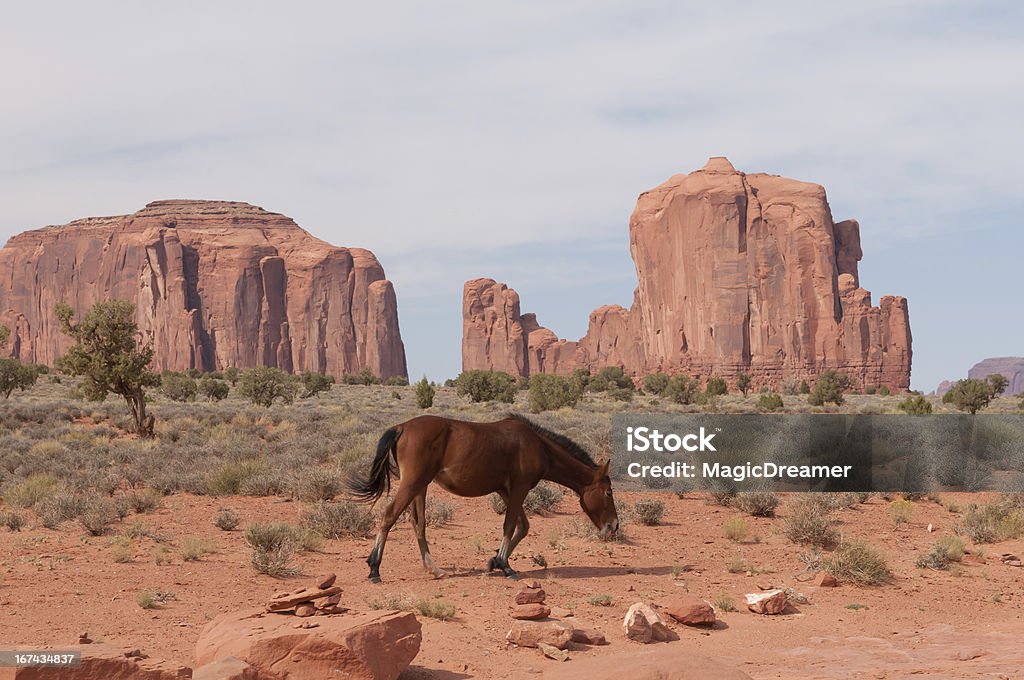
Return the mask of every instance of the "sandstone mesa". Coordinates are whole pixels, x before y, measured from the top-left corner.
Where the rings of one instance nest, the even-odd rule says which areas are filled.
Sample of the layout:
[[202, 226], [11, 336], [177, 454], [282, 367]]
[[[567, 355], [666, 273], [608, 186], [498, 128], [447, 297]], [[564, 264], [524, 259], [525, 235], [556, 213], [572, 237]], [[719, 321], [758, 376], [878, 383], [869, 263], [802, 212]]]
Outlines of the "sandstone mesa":
[[53, 311], [57, 302], [67, 301], [79, 316], [100, 300], [115, 298], [133, 303], [143, 340], [152, 341], [156, 353], [153, 365], [156, 370], [216, 370], [232, 367], [274, 366], [289, 372], [311, 371], [339, 375], [367, 368], [380, 377], [407, 376], [405, 353], [399, 329], [395, 291], [375, 256], [368, 250], [333, 246], [312, 236], [287, 217], [241, 202], [173, 200], [153, 202], [131, 215], [89, 218], [17, 234], [0, 251], [0, 322], [12, 330], [7, 350], [22, 361], [51, 365], [71, 343], [61, 332]]
[[860, 286], [858, 263], [862, 256], [858, 222], [850, 220], [834, 223], [823, 186], [762, 173], [747, 174], [735, 170], [727, 158], [715, 157], [700, 170], [676, 176], [640, 196], [630, 221], [630, 247], [639, 280], [630, 309], [608, 304], [591, 312], [586, 336], [577, 341], [564, 340], [538, 322], [535, 314], [521, 313], [519, 295], [505, 284], [484, 277], [465, 282], [463, 301], [463, 369], [500, 370], [521, 378], [536, 373], [568, 374], [578, 367], [594, 370], [618, 365], [636, 378], [657, 371], [729, 378], [742, 371], [751, 374], [755, 386], [779, 387], [783, 381], [813, 380], [826, 368], [848, 373], [855, 387], [886, 386], [896, 391], [909, 389], [912, 352], [907, 299], [886, 295], [873, 307], [870, 292]]

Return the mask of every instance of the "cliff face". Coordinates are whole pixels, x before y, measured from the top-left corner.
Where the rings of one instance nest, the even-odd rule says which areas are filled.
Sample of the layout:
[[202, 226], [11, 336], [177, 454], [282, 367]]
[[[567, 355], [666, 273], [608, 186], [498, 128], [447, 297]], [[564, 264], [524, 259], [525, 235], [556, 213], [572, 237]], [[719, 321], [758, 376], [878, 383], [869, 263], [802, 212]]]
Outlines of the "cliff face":
[[8, 349], [21, 360], [51, 365], [69, 345], [53, 313], [56, 302], [65, 301], [80, 315], [101, 299], [123, 299], [135, 304], [137, 322], [145, 340], [152, 340], [156, 352], [154, 367], [159, 370], [245, 368], [260, 365], [275, 366], [290, 372], [315, 371], [338, 375], [368, 368], [380, 376], [407, 375], [404, 348], [400, 335], [395, 292], [372, 252], [332, 246], [310, 235], [289, 218], [245, 203], [212, 201], [158, 201], [131, 215], [77, 220], [68, 224], [25, 232], [14, 237], [0, 251], [0, 321], [13, 330]]
[[[859, 286], [858, 263], [862, 256], [858, 223], [852, 220], [834, 224], [822, 186], [769, 175], [738, 173], [725, 158], [712, 158], [703, 169], [673, 178], [640, 196], [630, 222], [630, 244], [639, 282], [631, 309], [608, 305], [592, 312], [587, 334], [575, 344], [551, 338], [531, 319], [537, 341], [527, 345], [530, 362], [510, 365], [499, 356], [502, 347], [478, 342], [492, 328], [521, 326], [517, 294], [515, 310], [481, 307], [464, 317], [464, 368], [483, 368], [484, 364], [526, 367], [513, 374], [526, 375], [532, 370], [563, 373], [581, 366], [592, 370], [616, 364], [637, 377], [656, 371], [730, 377], [742, 370], [752, 374], [756, 385], [778, 386], [782, 381], [812, 379], [828, 367], [846, 372], [858, 387], [884, 385], [896, 390], [909, 388], [911, 341], [907, 303], [903, 297], [884, 297], [873, 307], [870, 293]], [[512, 354], [520, 354], [521, 341], [508, 335]], [[478, 280], [466, 284], [467, 295], [483, 284]]]
[[996, 357], [985, 359], [972, 366], [968, 373], [968, 378], [984, 379], [993, 374], [1002, 374], [1008, 381], [1008, 385], [1003, 394], [1009, 396], [1013, 396], [1024, 393], [1024, 357]]

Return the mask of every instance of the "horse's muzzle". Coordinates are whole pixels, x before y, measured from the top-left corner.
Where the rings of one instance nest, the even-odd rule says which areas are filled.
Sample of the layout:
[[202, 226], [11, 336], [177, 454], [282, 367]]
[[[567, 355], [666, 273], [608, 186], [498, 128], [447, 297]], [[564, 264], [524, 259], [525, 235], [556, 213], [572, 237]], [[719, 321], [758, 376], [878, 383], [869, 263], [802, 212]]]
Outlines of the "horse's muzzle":
[[606, 538], [611, 535], [613, 535], [618, 532], [620, 525], [619, 520], [617, 519], [611, 522], [606, 522], [602, 528], [601, 533], [602, 538]]

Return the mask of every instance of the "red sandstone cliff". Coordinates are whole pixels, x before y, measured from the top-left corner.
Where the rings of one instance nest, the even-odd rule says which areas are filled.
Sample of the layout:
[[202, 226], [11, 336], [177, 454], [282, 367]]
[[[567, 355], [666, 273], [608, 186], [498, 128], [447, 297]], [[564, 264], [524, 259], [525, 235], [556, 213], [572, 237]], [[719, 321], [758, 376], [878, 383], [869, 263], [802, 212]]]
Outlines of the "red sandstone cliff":
[[154, 368], [215, 370], [229, 367], [276, 366], [292, 373], [307, 370], [339, 375], [368, 368], [379, 376], [407, 375], [405, 353], [399, 330], [395, 292], [374, 255], [366, 250], [331, 246], [307, 233], [289, 218], [245, 203], [210, 201], [158, 201], [131, 215], [77, 220], [68, 224], [25, 232], [10, 239], [0, 252], [0, 321], [13, 331], [7, 347], [22, 360], [50, 365], [69, 346], [52, 311], [57, 302], [64, 300], [79, 314], [103, 299], [123, 299], [135, 304], [138, 327], [156, 350]]
[[[534, 372], [566, 373], [579, 366], [592, 370], [616, 364], [637, 377], [656, 371], [729, 377], [742, 370], [750, 373], [758, 385], [778, 386], [782, 381], [812, 379], [828, 367], [846, 372], [858, 387], [886, 385], [895, 390], [908, 389], [911, 364], [911, 337], [905, 298], [885, 296], [873, 307], [869, 291], [859, 287], [858, 262], [862, 256], [858, 222], [850, 220], [834, 224], [822, 186], [771, 175], [738, 173], [725, 158], [712, 158], [703, 169], [676, 177], [641, 195], [630, 222], [630, 244], [639, 282], [631, 309], [608, 305], [592, 312], [587, 334], [576, 343], [559, 340], [531, 315], [521, 315], [516, 292], [486, 278], [467, 282], [464, 293], [463, 367], [500, 369], [521, 376]], [[493, 304], [500, 290], [500, 299], [514, 304]]]

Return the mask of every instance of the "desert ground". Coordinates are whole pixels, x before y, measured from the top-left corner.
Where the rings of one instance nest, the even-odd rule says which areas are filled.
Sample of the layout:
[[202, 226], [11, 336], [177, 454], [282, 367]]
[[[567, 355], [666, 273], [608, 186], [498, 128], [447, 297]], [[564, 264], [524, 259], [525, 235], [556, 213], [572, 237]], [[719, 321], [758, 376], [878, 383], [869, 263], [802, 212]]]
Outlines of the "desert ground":
[[[428, 536], [436, 562], [450, 574], [438, 581], [423, 570], [411, 526], [403, 520], [390, 535], [378, 585], [366, 580], [373, 524], [345, 503], [340, 482], [350, 470], [366, 466], [382, 430], [419, 413], [411, 387], [337, 385], [321, 397], [263, 409], [231, 397], [221, 402], [174, 403], [154, 394], [157, 437], [144, 442], [127, 433], [127, 410], [113, 398], [99, 404], [77, 400], [73, 381], [51, 382], [44, 376], [34, 388], [0, 403], [0, 511], [9, 527], [0, 527], [0, 644], [69, 647], [85, 631], [96, 642], [125, 642], [150, 654], [189, 664], [202, 627], [220, 613], [263, 605], [270, 596], [326, 572], [337, 572], [344, 605], [355, 609], [412, 608], [423, 623], [422, 649], [403, 678], [538, 677], [559, 665], [533, 650], [507, 644], [512, 599], [522, 584], [484, 570], [498, 543], [501, 523], [488, 498], [458, 499], [432, 486]], [[567, 670], [579, 659], [630, 654], [643, 646], [622, 634], [622, 617], [633, 602], [662, 603], [681, 591], [714, 603], [719, 621], [708, 629], [669, 623], [680, 639], [657, 644], [676, 648], [682, 664], [690, 653], [711, 658], [756, 678], [1018, 678], [1024, 668], [1024, 569], [1005, 563], [1003, 554], [1024, 555], [1024, 538], [975, 543], [963, 527], [973, 505], [1018, 504], [1020, 499], [994, 494], [947, 493], [907, 500], [879, 495], [829, 499], [825, 513], [840, 542], [863, 541], [881, 555], [892, 576], [880, 585], [860, 585], [841, 577], [838, 587], [816, 587], [812, 579], [838, 548], [804, 546], [787, 538], [787, 522], [807, 499], [785, 494], [773, 517], [754, 516], [698, 490], [685, 493], [620, 493], [616, 498], [625, 525], [618, 540], [602, 541], [593, 534], [571, 493], [539, 509], [511, 562], [524, 580], [537, 580], [565, 619], [605, 632], [610, 645], [571, 647]], [[608, 456], [610, 415], [623, 410], [678, 409], [641, 395], [625, 403], [590, 394], [578, 407], [536, 415], [538, 421], [579, 441], [598, 459]], [[274, 576], [256, 571], [246, 529], [267, 522], [288, 523], [303, 537], [300, 545]], [[486, 421], [524, 404], [471, 404], [448, 389], [440, 389], [430, 412]], [[769, 617], [747, 611], [744, 595], [773, 587], [792, 589], [790, 609]], [[841, 409], [847, 412], [894, 412], [898, 397], [851, 395]], [[939, 540], [960, 540], [966, 552], [941, 567], [917, 566]], [[711, 406], [722, 411], [753, 412], [756, 398], [728, 395]], [[661, 500], [664, 512], [654, 525], [643, 524], [637, 502]], [[810, 412], [801, 396], [791, 396], [786, 409]], [[1013, 410], [1018, 402], [1002, 398], [991, 410]], [[325, 509], [333, 509], [331, 531], [322, 532]]]

